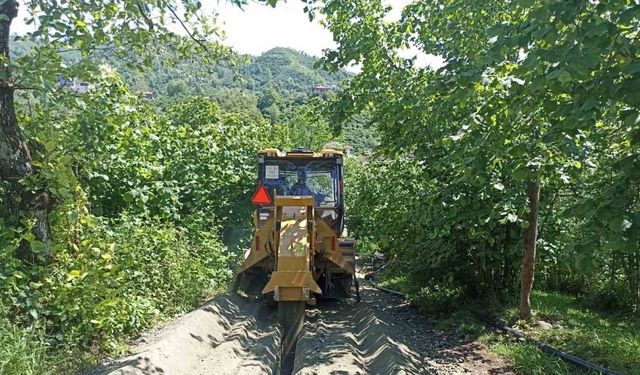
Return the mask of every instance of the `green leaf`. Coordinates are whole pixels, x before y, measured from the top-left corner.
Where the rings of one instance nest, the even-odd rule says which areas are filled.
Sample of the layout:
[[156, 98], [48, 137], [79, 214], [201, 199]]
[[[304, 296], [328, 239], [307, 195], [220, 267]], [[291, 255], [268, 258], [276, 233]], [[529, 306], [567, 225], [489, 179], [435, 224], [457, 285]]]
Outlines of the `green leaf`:
[[67, 281], [70, 281], [81, 276], [82, 272], [83, 271], [77, 270], [71, 270], [67, 275]]
[[31, 309], [30, 308], [29, 313], [33, 318], [33, 319], [37, 320], [39, 318], [39, 314], [38, 314], [37, 310], [33, 309]]
[[638, 113], [632, 113], [625, 117], [624, 120], [624, 125], [628, 127], [632, 127], [636, 125], [640, 122], [640, 114]]
[[549, 80], [553, 80], [558, 78], [564, 71], [563, 69], [557, 69], [552, 71], [545, 77]]

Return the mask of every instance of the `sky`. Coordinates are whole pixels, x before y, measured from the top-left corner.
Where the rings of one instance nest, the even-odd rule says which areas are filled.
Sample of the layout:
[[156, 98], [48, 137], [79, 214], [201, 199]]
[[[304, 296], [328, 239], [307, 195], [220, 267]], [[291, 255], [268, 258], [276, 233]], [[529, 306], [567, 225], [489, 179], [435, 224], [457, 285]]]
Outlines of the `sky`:
[[[224, 44], [243, 54], [258, 55], [275, 47], [286, 47], [301, 51], [313, 56], [321, 57], [323, 49], [335, 47], [331, 33], [321, 25], [318, 20], [310, 22], [303, 10], [304, 5], [302, 1], [290, 0], [279, 4], [274, 8], [258, 3], [252, 3], [241, 9], [223, 0], [213, 0], [205, 3], [205, 11], [218, 12], [218, 22], [225, 33]], [[437, 66], [442, 63], [438, 57], [423, 53], [414, 48], [402, 52], [402, 56], [406, 58], [416, 57], [416, 66], [421, 68], [427, 66]], [[399, 18], [402, 8], [413, 0], [386, 0], [387, 4], [391, 5], [392, 9], [386, 19], [395, 20]], [[23, 20], [27, 13], [21, 5], [19, 14], [12, 24], [12, 31], [19, 34], [30, 30]]]
[[[244, 10], [223, 1], [216, 3], [215, 8], [220, 16], [226, 35], [226, 43], [235, 48], [238, 52], [256, 55], [275, 47], [287, 47], [302, 51], [314, 56], [320, 56], [323, 49], [335, 47], [331, 33], [321, 25], [317, 19], [310, 23], [307, 15], [303, 12], [304, 2], [292, 0], [280, 4], [275, 8], [255, 3], [248, 5]], [[412, 0], [386, 0], [393, 7], [389, 18], [398, 18], [403, 7]]]

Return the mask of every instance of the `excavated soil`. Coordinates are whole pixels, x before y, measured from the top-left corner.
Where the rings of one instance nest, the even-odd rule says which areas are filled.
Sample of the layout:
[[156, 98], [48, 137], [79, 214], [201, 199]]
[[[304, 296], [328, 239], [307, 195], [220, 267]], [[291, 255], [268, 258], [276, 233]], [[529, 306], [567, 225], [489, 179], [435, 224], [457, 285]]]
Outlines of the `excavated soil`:
[[178, 318], [169, 325], [143, 338], [143, 342], [133, 349], [135, 354], [95, 370], [91, 374], [127, 375], [154, 374], [219, 374], [223, 375], [240, 374], [276, 374], [279, 370], [279, 335], [272, 312], [265, 304], [258, 301], [253, 302], [233, 294], [215, 298], [198, 309]]
[[512, 369], [501, 360], [493, 356], [480, 344], [471, 338], [459, 333], [435, 329], [435, 322], [426, 318], [407, 303], [400, 297], [381, 292], [366, 285], [362, 289], [362, 299], [360, 303], [353, 301], [327, 302], [319, 304], [317, 309], [307, 311], [307, 320], [304, 332], [297, 344], [295, 359], [292, 373], [297, 375], [398, 374], [513, 374]]
[[474, 339], [455, 332], [438, 330], [434, 321], [422, 315], [401, 298], [365, 285], [362, 289], [362, 302], [351, 300], [337, 301], [319, 301], [317, 308], [307, 309], [304, 330], [297, 343], [293, 360], [286, 360], [281, 368], [279, 351], [280, 339], [275, 320], [276, 310], [268, 307], [263, 301], [252, 301], [236, 295], [226, 295], [214, 299], [200, 308], [175, 320], [171, 324], [148, 335], [133, 350], [135, 354], [94, 370], [92, 374], [128, 375], [133, 374], [293, 374], [300, 375], [417, 374], [513, 374], [511, 368], [490, 353]]

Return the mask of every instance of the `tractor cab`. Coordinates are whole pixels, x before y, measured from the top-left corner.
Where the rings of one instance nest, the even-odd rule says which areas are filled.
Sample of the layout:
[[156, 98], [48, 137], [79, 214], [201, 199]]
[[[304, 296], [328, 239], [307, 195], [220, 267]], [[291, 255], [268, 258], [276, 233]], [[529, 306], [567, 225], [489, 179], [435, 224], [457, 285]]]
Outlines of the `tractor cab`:
[[[326, 150], [316, 153], [302, 149], [298, 149], [284, 152], [273, 149], [268, 149], [259, 153], [258, 160], [258, 171], [257, 190], [253, 200], [255, 203], [263, 204], [259, 207], [258, 218], [263, 224], [273, 213], [273, 204], [275, 196], [313, 196], [314, 208], [319, 215], [334, 231], [341, 233], [344, 225], [343, 215], [344, 209], [342, 163], [342, 153], [332, 150]], [[263, 201], [255, 202], [261, 198]]]

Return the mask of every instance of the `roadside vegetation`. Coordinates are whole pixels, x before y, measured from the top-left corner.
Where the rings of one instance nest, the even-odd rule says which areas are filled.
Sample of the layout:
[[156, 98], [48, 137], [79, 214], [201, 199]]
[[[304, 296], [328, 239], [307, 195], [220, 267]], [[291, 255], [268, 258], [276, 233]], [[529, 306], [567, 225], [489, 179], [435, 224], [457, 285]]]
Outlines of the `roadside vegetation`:
[[[449, 315], [470, 309], [493, 314], [529, 332], [532, 336], [586, 359], [625, 373], [635, 373], [640, 366], [638, 320], [640, 305], [640, 166], [640, 104], [636, 86], [640, 82], [638, 28], [640, 9], [630, 2], [513, 1], [505, 2], [416, 1], [406, 7], [396, 21], [390, 22], [383, 1], [367, 1], [345, 7], [332, 0], [325, 15], [340, 47], [324, 59], [329, 66], [341, 66], [350, 61], [359, 61], [363, 68], [333, 104], [338, 120], [366, 109], [377, 127], [381, 144], [375, 157], [351, 159], [347, 176], [348, 229], [362, 244], [359, 249], [380, 252], [394, 263], [386, 281], [409, 294], [410, 300], [428, 312]], [[576, 370], [517, 342], [499, 340], [490, 347], [512, 359], [521, 373], [570, 373]], [[409, 47], [432, 55], [430, 68], [421, 67], [404, 52]], [[538, 320], [562, 326], [548, 330], [537, 329]], [[470, 325], [469, 314], [460, 314], [459, 325]]]
[[[235, 67], [240, 58], [213, 41], [203, 47], [191, 40], [175, 36], [157, 24], [154, 37], [141, 35], [137, 29], [103, 37], [99, 45], [78, 31], [79, 23], [58, 24], [60, 13], [53, 13], [26, 38], [11, 38], [12, 73], [20, 83], [36, 88], [15, 92], [16, 119], [3, 118], [3, 131], [19, 124], [19, 133], [3, 133], [2, 142], [24, 141], [30, 152], [20, 162], [2, 154], [0, 198], [0, 374], [73, 373], [107, 356], [118, 356], [127, 349], [125, 341], [160, 322], [187, 311], [227, 287], [250, 229], [251, 206], [249, 199], [254, 188], [256, 151], [266, 147], [294, 148], [301, 140], [314, 141], [305, 146], [318, 148], [335, 138], [327, 124], [318, 118], [320, 102], [311, 100], [311, 83], [332, 83], [332, 77], [344, 77], [314, 69], [311, 56], [280, 48]], [[87, 84], [86, 92], [61, 86], [61, 79], [73, 78]], [[25, 4], [44, 14], [57, 8], [55, 3]], [[126, 8], [119, 16], [140, 21], [138, 8]], [[67, 33], [62, 43], [49, 33], [54, 24], [57, 32]], [[204, 24], [196, 24], [194, 30], [205, 34]], [[193, 69], [179, 70], [177, 62]], [[313, 129], [304, 123], [314, 117]], [[145, 90], [158, 90], [149, 97]], [[157, 47], [150, 53], [149, 41]]]
[[[105, 356], [118, 356], [127, 350], [125, 340], [162, 321], [190, 310], [204, 300], [226, 289], [248, 238], [252, 209], [250, 199], [255, 183], [257, 150], [268, 147], [292, 148], [299, 145], [318, 149], [331, 140], [339, 141], [319, 112], [323, 101], [307, 93], [306, 102], [289, 111], [285, 123], [274, 123], [256, 107], [257, 114], [245, 111], [240, 93], [235, 107], [227, 102], [225, 111], [218, 100], [201, 96], [147, 99], [137, 93], [112, 66], [102, 64], [92, 82], [94, 88], [83, 94], [58, 89], [44, 102], [34, 102], [31, 96], [19, 97], [18, 114], [25, 135], [33, 147], [33, 163], [41, 169], [38, 177], [24, 182], [34, 187], [45, 186], [56, 203], [49, 216], [52, 239], [48, 249], [31, 231], [35, 223], [27, 220], [18, 228], [3, 226], [0, 235], [1, 254], [0, 373], [19, 374], [71, 373], [93, 364]], [[19, 249], [25, 242], [31, 247], [26, 256]], [[167, 108], [158, 110], [157, 101]]]
[[[209, 47], [215, 58], [187, 56], [160, 44], [150, 64], [124, 57], [116, 43], [77, 49], [58, 54], [51, 49], [67, 49], [68, 45], [46, 45], [48, 36], [37, 32], [27, 38], [11, 38], [11, 57], [17, 62], [13, 72], [19, 81], [32, 83], [33, 76], [24, 76], [31, 64], [42, 67], [43, 77], [34, 90], [17, 90], [15, 107], [21, 134], [29, 148], [32, 172], [15, 186], [7, 179], [0, 186], [0, 303], [0, 374], [67, 374], [89, 368], [105, 358], [119, 356], [127, 350], [127, 340], [137, 337], [142, 331], [193, 308], [226, 289], [250, 233], [252, 207], [249, 201], [255, 187], [257, 150], [268, 147], [321, 149], [329, 141], [342, 148], [343, 137], [334, 135], [322, 112], [325, 99], [312, 97], [312, 84], [333, 84], [347, 75], [314, 69], [315, 58], [281, 47], [245, 61], [212, 42]], [[48, 199], [44, 223], [31, 209], [17, 215], [14, 199], [17, 189], [26, 199], [38, 194]], [[371, 131], [354, 120], [354, 132], [345, 132], [356, 147], [369, 147], [375, 141]], [[72, 74], [89, 86], [86, 92], [60, 86], [60, 78]], [[60, 60], [43, 62], [38, 59], [49, 52]], [[137, 37], [135, 31], [122, 37]], [[46, 233], [37, 230], [45, 223]]]
[[459, 330], [486, 344], [491, 351], [508, 359], [514, 366], [518, 373], [530, 375], [586, 373], [554, 356], [546, 353], [508, 333], [503, 333], [482, 323], [478, 318], [479, 314], [492, 318], [521, 331], [531, 338], [565, 352], [624, 374], [638, 374], [640, 354], [640, 321], [636, 316], [609, 310], [583, 298], [554, 291], [533, 291], [532, 303], [536, 312], [534, 321], [520, 320], [515, 299], [499, 299], [491, 295], [480, 298], [465, 296], [460, 289], [438, 286], [427, 288], [411, 284], [406, 276], [397, 276], [398, 270], [391, 266], [378, 277], [380, 286], [405, 293], [412, 304], [421, 311], [436, 318], [441, 328]]
[[[532, 295], [532, 301], [537, 312], [537, 318], [552, 325], [542, 328], [535, 322], [518, 322], [517, 311], [512, 308], [497, 312], [500, 319], [515, 325], [532, 338], [583, 359], [587, 358], [591, 361], [623, 374], [640, 375], [639, 361], [640, 355], [640, 319], [600, 310], [591, 304], [586, 304], [575, 297], [551, 292], [535, 291]], [[488, 345], [496, 352], [513, 359], [521, 372], [536, 374], [552, 373], [554, 366], [561, 369], [565, 367], [564, 373], [574, 373], [575, 368], [543, 353], [527, 358], [526, 353], [531, 354], [532, 350], [521, 343], [494, 336], [489, 338]]]
[[[240, 115], [223, 112], [216, 103], [197, 98], [175, 104], [163, 115], [157, 114], [148, 103], [133, 95], [116, 74], [107, 70], [89, 95], [78, 97], [61, 96], [53, 105], [40, 107], [36, 115], [23, 114], [27, 135], [43, 145], [33, 155], [35, 164], [42, 166], [41, 180], [32, 183], [46, 185], [58, 204], [50, 216], [53, 239], [49, 255], [28, 229], [12, 231], [6, 227], [2, 233], [2, 284], [3, 320], [10, 340], [25, 346], [33, 345], [33, 362], [46, 371], [51, 364], [37, 362], [61, 352], [73, 358], [73, 351], [117, 354], [123, 351], [122, 340], [164, 319], [186, 311], [217, 291], [223, 290], [239, 255], [228, 247], [238, 246], [237, 232], [251, 212], [244, 198], [252, 188], [254, 153], [269, 140], [258, 135], [259, 123], [244, 120]], [[32, 250], [29, 256], [22, 256], [18, 250], [22, 241], [30, 242]], [[5, 366], [14, 366], [16, 357], [0, 360], [0, 373]], [[71, 361], [59, 361], [61, 366], [76, 365]], [[22, 355], [16, 346], [15, 357]], [[38, 355], [46, 349], [47, 356]]]

